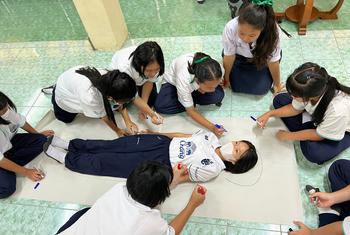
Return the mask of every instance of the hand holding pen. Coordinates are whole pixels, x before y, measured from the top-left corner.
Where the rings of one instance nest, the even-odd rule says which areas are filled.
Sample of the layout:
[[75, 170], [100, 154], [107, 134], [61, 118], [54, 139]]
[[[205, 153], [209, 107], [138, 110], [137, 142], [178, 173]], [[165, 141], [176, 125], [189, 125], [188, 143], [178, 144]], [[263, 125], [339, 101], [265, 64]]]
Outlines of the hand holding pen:
[[152, 123], [157, 125], [162, 124], [163, 124], [164, 118], [156, 112], [154, 112], [154, 113], [151, 117]]
[[228, 131], [222, 126], [224, 125], [214, 124], [214, 126], [212, 130], [214, 134], [218, 137], [221, 137], [225, 131], [226, 132]]

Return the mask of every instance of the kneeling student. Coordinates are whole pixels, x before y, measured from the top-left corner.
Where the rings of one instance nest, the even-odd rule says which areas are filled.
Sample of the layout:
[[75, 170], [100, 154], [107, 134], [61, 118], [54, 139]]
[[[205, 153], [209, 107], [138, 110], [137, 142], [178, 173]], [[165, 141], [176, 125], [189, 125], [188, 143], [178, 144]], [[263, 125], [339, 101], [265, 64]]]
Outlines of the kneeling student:
[[161, 217], [161, 213], [156, 207], [163, 203], [171, 194], [170, 189], [171, 185], [183, 172], [175, 167], [174, 174], [170, 167], [161, 163], [153, 161], [146, 161], [141, 164], [132, 171], [125, 183], [120, 183], [116, 185], [95, 202], [91, 208], [86, 208], [73, 215], [67, 223], [60, 228], [57, 234], [68, 235], [105, 235], [109, 234], [138, 235], [165, 235], [180, 234], [187, 221], [197, 207], [202, 204], [205, 199], [206, 188], [200, 186], [196, 186], [186, 206], [169, 224]]

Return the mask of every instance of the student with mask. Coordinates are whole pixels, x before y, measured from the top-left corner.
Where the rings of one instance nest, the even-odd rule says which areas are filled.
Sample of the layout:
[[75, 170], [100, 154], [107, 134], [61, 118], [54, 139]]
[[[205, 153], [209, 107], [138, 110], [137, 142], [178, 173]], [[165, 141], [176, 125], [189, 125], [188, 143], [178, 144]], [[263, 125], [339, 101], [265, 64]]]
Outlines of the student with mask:
[[[34, 181], [39, 181], [44, 178], [44, 174], [40, 170], [24, 167], [28, 163], [38, 156], [43, 150], [43, 146], [47, 140], [47, 136], [51, 136], [55, 133], [51, 130], [39, 132], [33, 128], [30, 124], [26, 122], [26, 118], [22, 115], [18, 113], [15, 105], [4, 93], [0, 92], [0, 198], [6, 198], [12, 195], [16, 189], [16, 174], [22, 175]], [[17, 133], [19, 128], [22, 129], [29, 133]]]
[[[135, 98], [136, 92], [136, 86], [135, 82], [128, 74], [115, 70], [110, 71], [98, 69], [91, 67], [86, 67], [78, 66], [70, 69], [60, 75], [53, 91], [52, 100], [55, 115], [58, 120], [67, 123], [71, 123], [79, 113], [91, 118], [101, 118], [118, 136], [122, 136], [137, 132], [139, 127], [131, 120], [125, 107], [125, 103], [133, 102], [138, 108], [152, 117], [152, 122], [158, 123], [158, 115], [152, 110], [151, 110], [145, 102], [139, 98]], [[120, 111], [128, 131], [123, 130], [117, 126], [112, 107]]]
[[183, 181], [203, 182], [208, 181], [219, 175], [221, 171], [225, 170], [234, 174], [245, 173], [255, 166], [258, 158], [255, 147], [248, 141], [231, 141], [223, 145], [220, 144], [217, 137], [213, 133], [206, 131], [199, 131], [194, 134], [173, 133], [157, 134], [146, 134], [123, 137], [113, 140], [90, 140], [74, 139], [70, 141], [66, 141], [56, 136], [50, 139], [46, 145], [45, 152], [48, 156], [65, 165], [70, 170], [85, 174], [118, 177], [126, 178], [135, 167], [141, 162], [147, 160], [154, 160], [159, 161], [169, 166], [173, 167], [180, 163], [188, 168], [188, 177]]

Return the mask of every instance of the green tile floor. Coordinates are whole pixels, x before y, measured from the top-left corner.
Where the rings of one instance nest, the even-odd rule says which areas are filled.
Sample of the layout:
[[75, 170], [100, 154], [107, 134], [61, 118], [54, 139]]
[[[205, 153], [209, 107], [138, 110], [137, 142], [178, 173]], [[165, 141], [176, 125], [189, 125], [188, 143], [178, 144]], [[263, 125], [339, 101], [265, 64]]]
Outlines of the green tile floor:
[[[86, 40], [77, 40], [68, 36], [58, 38], [65, 41], [19, 42], [15, 40], [10, 43], [0, 37], [0, 65], [0, 90], [9, 95], [16, 103], [20, 112], [26, 115], [29, 122], [35, 125], [51, 107], [49, 98], [39, 92], [41, 87], [54, 83], [58, 75], [70, 67], [75, 65], [82, 64], [100, 67], [107, 67], [114, 52], [105, 52], [93, 51]], [[223, 25], [228, 18], [228, 13], [225, 0], [208, 0], [202, 5], [198, 5], [194, 0], [162, 1], [134, 1], [120, 0], [130, 32], [130, 39], [126, 42], [125, 46], [137, 44], [146, 40], [156, 40], [162, 46], [167, 64], [178, 55], [193, 51], [203, 51], [220, 60], [221, 46], [221, 33]], [[350, 5], [346, 0], [340, 12], [338, 21], [316, 21], [310, 25], [306, 36], [297, 36], [295, 25], [286, 21], [282, 25], [294, 35], [291, 39], [284, 36], [282, 41], [283, 57], [281, 68], [283, 81], [296, 66], [306, 61], [313, 61], [325, 66], [328, 71], [344, 83], [350, 86], [350, 58], [349, 54], [350, 50]], [[21, 235], [29, 235], [36, 234], [41, 235], [54, 234], [61, 225], [76, 211], [84, 205], [57, 203], [43, 201], [8, 198], [0, 201], [0, 234]], [[289, 225], [256, 224], [258, 223], [192, 217], [182, 234], [284, 234], [288, 229]], [[236, 94], [227, 91], [222, 107], [201, 107], [201, 111], [208, 117], [246, 117], [260, 114], [269, 108], [272, 98], [271, 94], [261, 97]], [[329, 189], [325, 176], [330, 163], [320, 167], [309, 163], [303, 158], [298, 144], [294, 144], [297, 155], [299, 180], [306, 223], [313, 227], [317, 226], [317, 211], [308, 203], [306, 195], [302, 191], [305, 184], [311, 183], [319, 186], [323, 189]], [[136, 11], [131, 9], [143, 9], [147, 2], [157, 8], [160, 15], [155, 14], [143, 15], [144, 10]], [[137, 24], [147, 23], [156, 24], [157, 20], [165, 25], [159, 29], [150, 27], [146, 32], [139, 31], [145, 27]], [[15, 4], [35, 2], [39, 6], [46, 3], [42, 0], [31, 1], [12, 0], [14, 1], [0, 1], [0, 4]], [[329, 8], [333, 1], [315, 1], [324, 9]], [[62, 4], [65, 9], [72, 6], [70, 1], [64, 0], [57, 0], [56, 4]], [[276, 7], [282, 9], [287, 4], [294, 1], [277, 1]], [[343, 152], [339, 157], [350, 159], [350, 151]], [[188, 15], [193, 18], [181, 22], [182, 14]], [[182, 26], [177, 29], [169, 29], [171, 24]], [[163, 215], [169, 221], [174, 215]], [[29, 34], [31, 28], [22, 30]], [[0, 20], [0, 31], [4, 23]], [[0, 19], [3, 9], [1, 5], [0, 10]], [[212, 25], [207, 23], [211, 21], [216, 22]], [[162, 18], [167, 15], [168, 21]], [[43, 40], [52, 40], [52, 38], [47, 38]]]

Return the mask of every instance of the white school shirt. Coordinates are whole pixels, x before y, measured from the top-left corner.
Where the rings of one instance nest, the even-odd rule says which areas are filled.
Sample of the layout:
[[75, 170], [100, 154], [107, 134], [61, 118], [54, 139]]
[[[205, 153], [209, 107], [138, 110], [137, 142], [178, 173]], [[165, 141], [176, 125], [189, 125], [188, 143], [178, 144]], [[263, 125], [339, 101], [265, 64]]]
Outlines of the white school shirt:
[[19, 128], [23, 126], [26, 122], [26, 118], [22, 115], [9, 108], [11, 113], [11, 119], [5, 119], [11, 123], [7, 125], [0, 124], [0, 160], [4, 157], [4, 153], [5, 153], [12, 148], [12, 145], [10, 141], [17, 132]]
[[345, 218], [342, 224], [342, 227], [344, 235], [350, 235], [350, 216], [349, 216]]
[[[340, 91], [336, 91], [335, 95], [331, 102], [330, 102], [324, 115], [323, 121], [317, 126], [316, 130], [317, 134], [324, 138], [332, 140], [339, 140], [343, 139], [346, 131], [350, 133], [350, 96]], [[293, 108], [297, 110], [305, 110], [311, 115], [312, 115], [322, 98], [322, 96], [319, 101], [314, 106], [309, 102], [305, 103], [296, 101], [298, 100], [293, 99], [292, 104]]]
[[107, 192], [100, 198], [96, 202], [83, 216], [70, 227], [61, 233], [60, 235], [129, 235], [171, 235], [176, 234], [174, 230], [161, 216], [159, 209], [152, 209], [133, 200], [127, 190], [125, 183], [119, 183]]
[[[64, 110], [71, 113], [83, 113], [85, 116], [93, 118], [100, 118], [106, 116], [106, 112], [104, 107], [103, 98], [101, 92], [97, 88], [93, 86], [91, 82], [87, 77], [77, 73], [75, 71], [85, 66], [77, 66], [69, 69], [59, 76], [56, 84], [55, 93], [55, 100], [58, 106]], [[102, 74], [104, 74], [108, 71], [97, 69]]]
[[[257, 42], [253, 42], [251, 46], [252, 48], [251, 50], [250, 47], [248, 43], [246, 43], [240, 39], [238, 31], [238, 17], [235, 17], [235, 18], [229, 21], [226, 25], [223, 32], [222, 40], [224, 51], [224, 55], [230, 56], [233, 55], [238, 54], [243, 56], [247, 58], [253, 58], [253, 55], [251, 51], [255, 48]], [[281, 31], [278, 25], [277, 27], [278, 31], [278, 39], [277, 44], [275, 49], [271, 55], [269, 62], [275, 62], [280, 60], [281, 56], [281, 54], [280, 56], [281, 50], [280, 39]]]
[[163, 83], [169, 83], [176, 87], [179, 102], [186, 108], [193, 107], [194, 105], [193, 99], [191, 93], [199, 88], [199, 86], [195, 80], [194, 82], [194, 76], [188, 72], [188, 62], [191, 64], [193, 60], [194, 53], [191, 54], [186, 54], [179, 57], [173, 60], [169, 68], [165, 73], [163, 77]]
[[190, 137], [186, 138], [173, 138], [170, 144], [169, 149], [170, 161], [172, 166], [173, 166], [180, 162], [186, 165], [189, 173], [189, 177], [191, 181], [199, 182], [203, 182], [208, 181], [213, 178], [219, 175], [221, 171], [226, 168], [224, 163], [218, 155], [216, 154], [215, 149], [221, 146], [218, 139], [212, 132], [204, 131], [200, 131]]
[[117, 69], [128, 74], [129, 76], [133, 78], [136, 83], [137, 86], [142, 86], [146, 81], [152, 82], [151, 80], [147, 79], [146, 79], [138, 73], [132, 65], [132, 58], [134, 57], [129, 58], [131, 53], [135, 51], [137, 47], [138, 46], [134, 46], [130, 47], [124, 48], [118, 51], [113, 55], [111, 65], [110, 65], [112, 69]]

